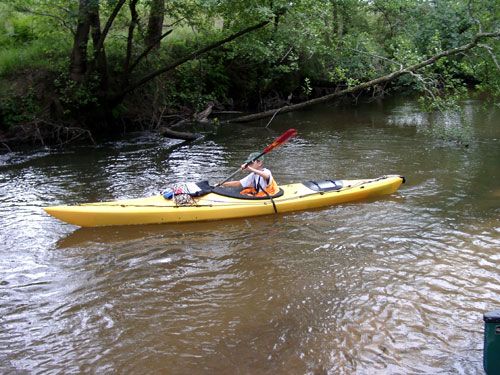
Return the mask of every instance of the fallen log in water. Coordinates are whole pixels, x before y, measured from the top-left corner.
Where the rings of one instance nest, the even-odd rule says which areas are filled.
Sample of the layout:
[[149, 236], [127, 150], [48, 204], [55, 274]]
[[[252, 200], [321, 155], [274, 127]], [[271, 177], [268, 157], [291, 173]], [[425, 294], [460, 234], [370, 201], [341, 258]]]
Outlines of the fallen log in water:
[[201, 135], [195, 133], [183, 132], [175, 131], [170, 129], [166, 127], [161, 127], [158, 131], [160, 135], [167, 137], [176, 139], [180, 139], [190, 141], [195, 140], [201, 137]]

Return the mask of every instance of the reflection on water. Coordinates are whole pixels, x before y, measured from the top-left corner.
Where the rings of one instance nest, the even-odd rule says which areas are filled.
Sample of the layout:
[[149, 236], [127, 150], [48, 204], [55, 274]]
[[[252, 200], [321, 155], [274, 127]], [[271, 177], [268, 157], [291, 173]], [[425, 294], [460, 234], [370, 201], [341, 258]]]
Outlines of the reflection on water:
[[[476, 139], [467, 149], [434, 141], [417, 131], [419, 115], [410, 102], [379, 105], [371, 104], [348, 110], [328, 106], [274, 119], [271, 130], [242, 127], [221, 128], [218, 133], [190, 145], [143, 134], [129, 140], [96, 147], [77, 147], [72, 150], [3, 155], [0, 161], [1, 260], [0, 265], [0, 372], [7, 374], [106, 373], [243, 374], [351, 374], [482, 373], [483, 313], [499, 307], [500, 187], [498, 110], [481, 115], [471, 111]], [[287, 145], [272, 151], [265, 160], [279, 182], [286, 183], [308, 179], [372, 177], [392, 173], [404, 174], [408, 182], [393, 196], [316, 210], [245, 219], [201, 223], [105, 228], [79, 228], [59, 222], [42, 212], [42, 205], [153, 195], [167, 185], [182, 180], [220, 180], [233, 172], [249, 152], [261, 149], [291, 126], [299, 130], [299, 135]]]

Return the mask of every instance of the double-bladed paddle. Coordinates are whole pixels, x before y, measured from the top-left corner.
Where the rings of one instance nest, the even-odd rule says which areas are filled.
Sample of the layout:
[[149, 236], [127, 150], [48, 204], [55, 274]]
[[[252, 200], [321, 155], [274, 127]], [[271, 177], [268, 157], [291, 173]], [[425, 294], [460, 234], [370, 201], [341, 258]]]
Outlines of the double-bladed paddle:
[[[243, 169], [247, 167], [251, 163], [270, 151], [284, 144], [298, 133], [298, 131], [294, 129], [289, 129], [267, 147], [262, 153], [257, 156], [252, 160], [246, 163]], [[219, 186], [228, 181], [239, 172], [243, 168], [240, 168], [232, 174], [221, 182], [214, 186]]]

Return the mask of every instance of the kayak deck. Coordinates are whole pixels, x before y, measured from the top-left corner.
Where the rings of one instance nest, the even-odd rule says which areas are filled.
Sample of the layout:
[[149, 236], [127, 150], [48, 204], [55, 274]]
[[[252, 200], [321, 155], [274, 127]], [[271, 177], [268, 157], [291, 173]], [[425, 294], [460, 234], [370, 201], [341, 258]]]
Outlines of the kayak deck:
[[314, 190], [303, 183], [297, 183], [279, 186], [284, 191], [281, 196], [271, 199], [241, 199], [234, 197], [217, 194], [213, 192], [197, 197], [189, 197], [187, 204], [180, 204], [173, 199], [165, 199], [161, 194], [149, 197], [126, 200], [46, 207], [44, 209], [48, 214], [68, 223], [86, 227], [102, 226], [148, 224], [187, 222], [238, 218], [318, 208], [351, 201], [381, 196], [394, 193], [404, 181], [404, 177], [397, 175], [389, 175], [373, 179], [355, 180], [341, 180], [341, 188], [329, 191], [321, 190]]

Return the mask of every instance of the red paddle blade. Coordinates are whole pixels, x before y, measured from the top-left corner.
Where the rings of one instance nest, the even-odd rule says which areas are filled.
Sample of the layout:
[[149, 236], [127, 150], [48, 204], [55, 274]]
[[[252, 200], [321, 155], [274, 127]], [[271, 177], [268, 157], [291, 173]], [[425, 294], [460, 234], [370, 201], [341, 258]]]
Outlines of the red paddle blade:
[[298, 131], [294, 129], [289, 129], [273, 142], [265, 149], [264, 154], [270, 151], [275, 148], [280, 146], [285, 143], [289, 140], [296, 135], [297, 135]]

